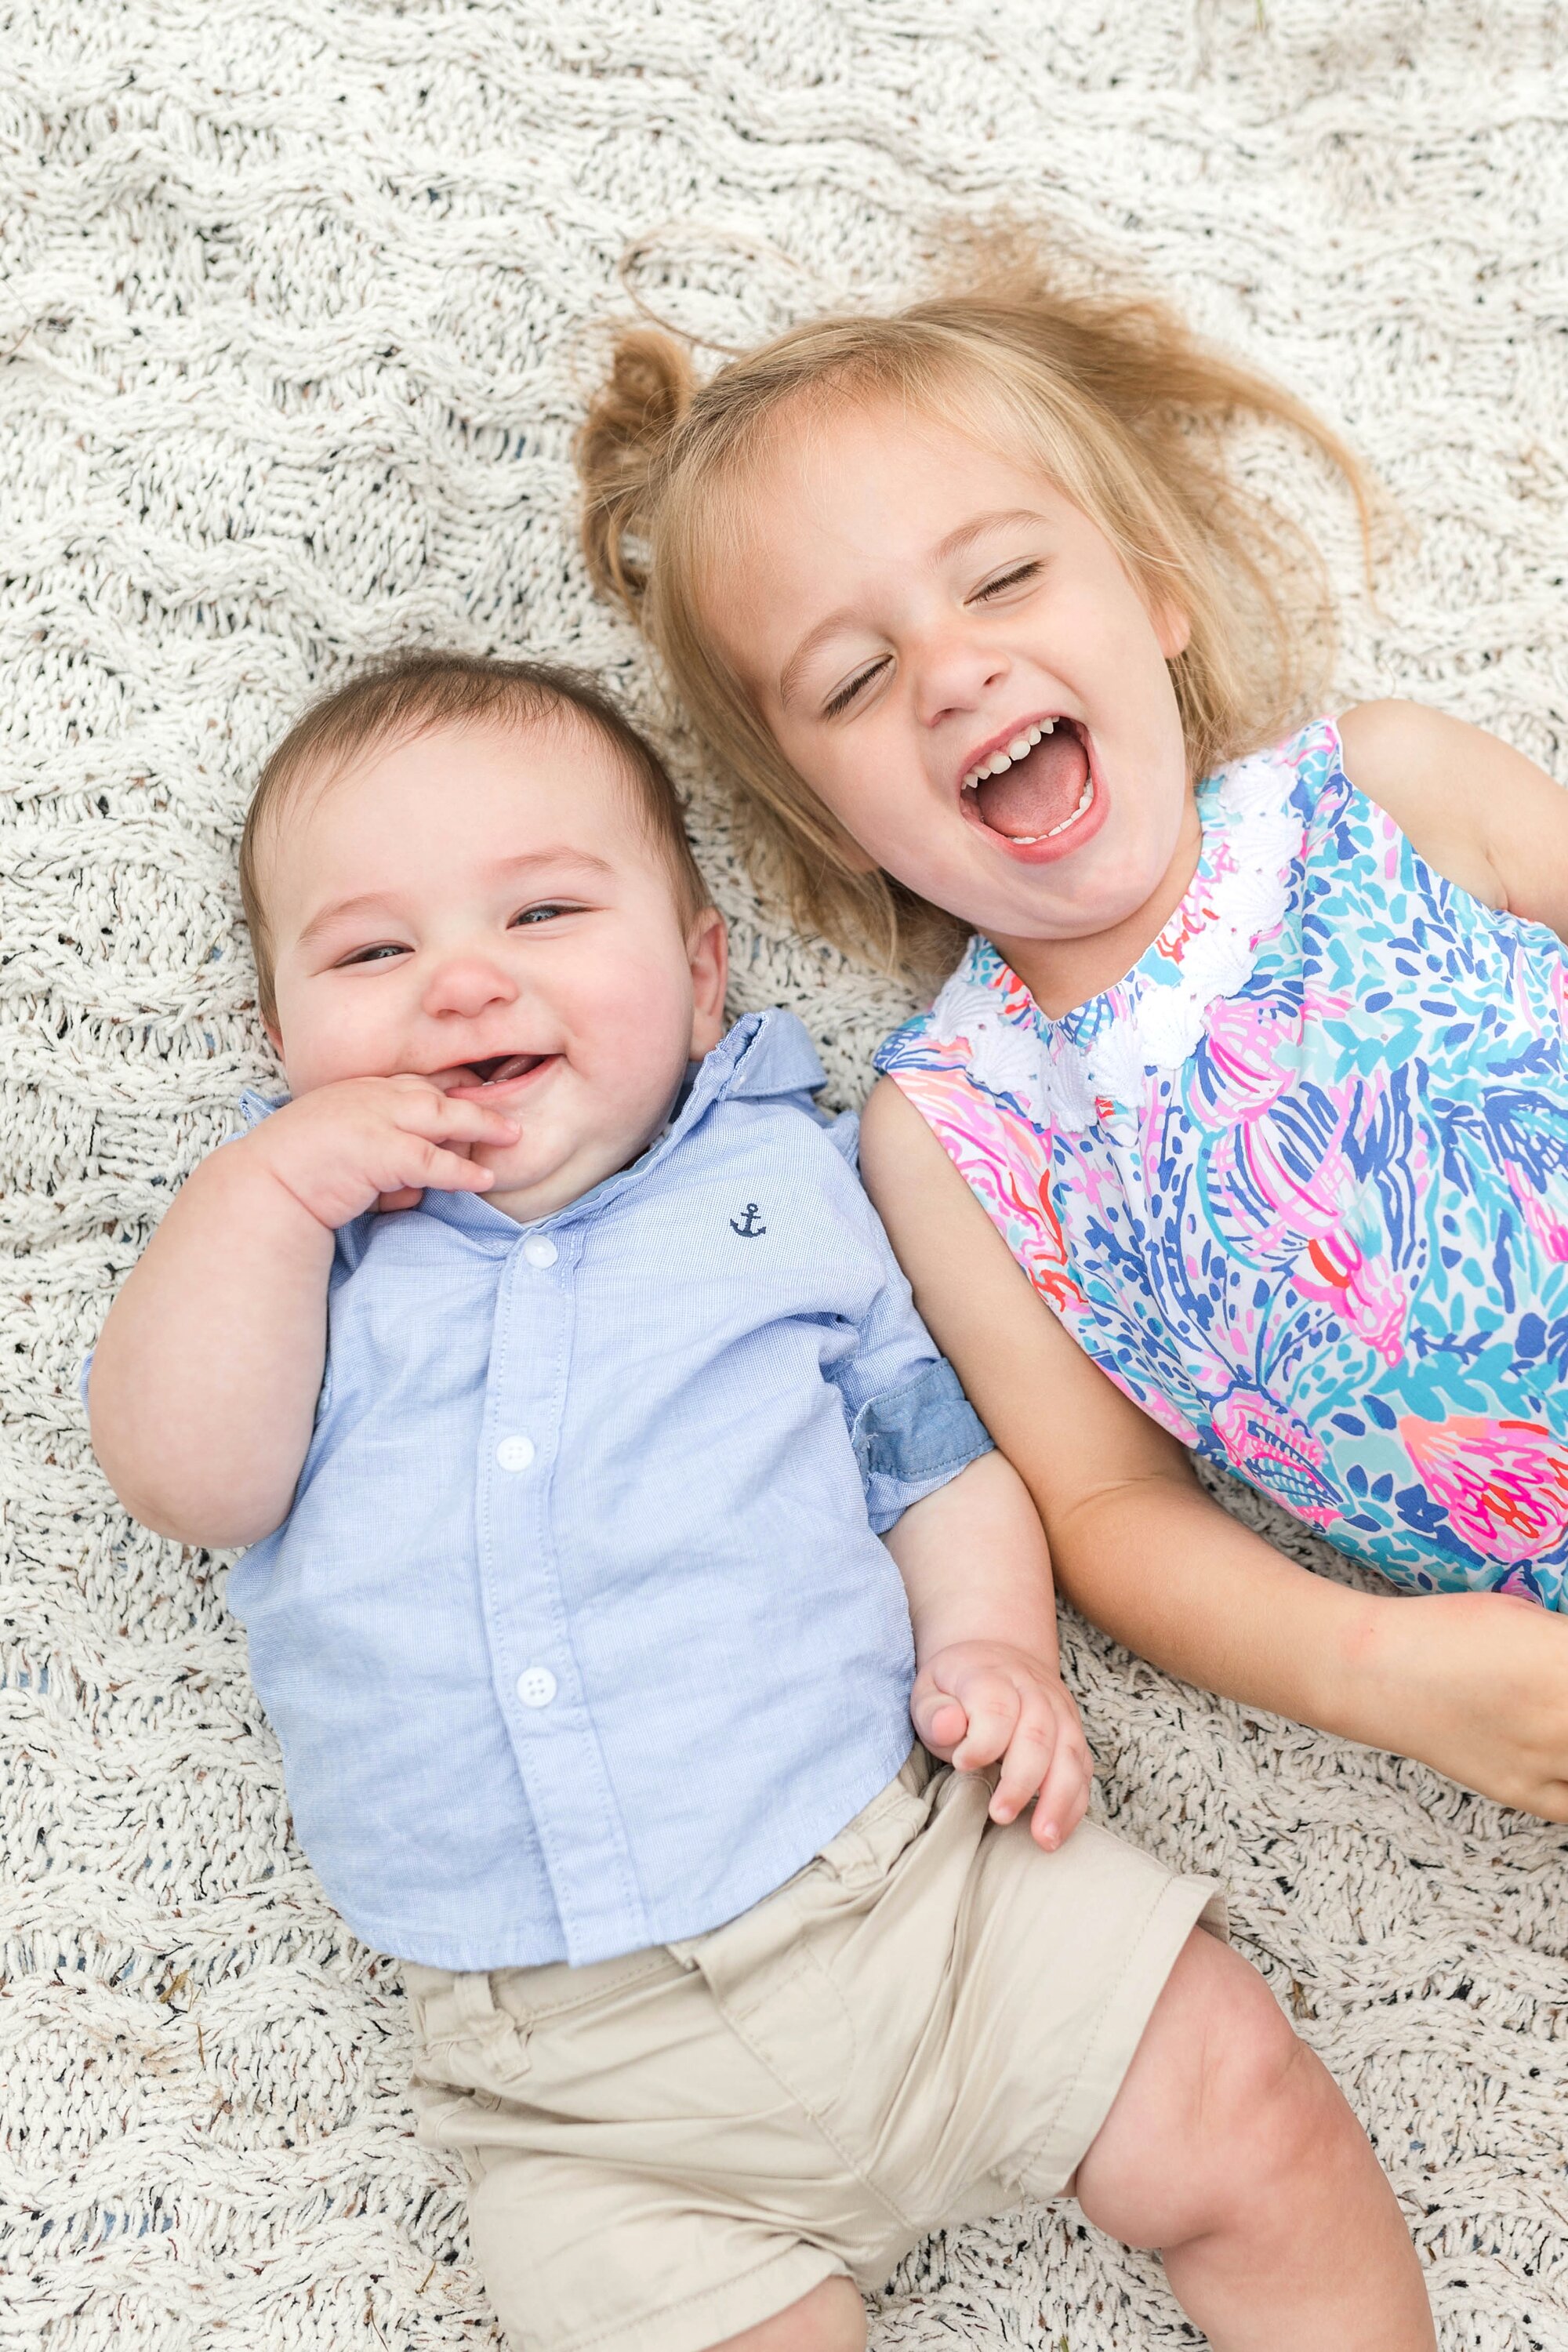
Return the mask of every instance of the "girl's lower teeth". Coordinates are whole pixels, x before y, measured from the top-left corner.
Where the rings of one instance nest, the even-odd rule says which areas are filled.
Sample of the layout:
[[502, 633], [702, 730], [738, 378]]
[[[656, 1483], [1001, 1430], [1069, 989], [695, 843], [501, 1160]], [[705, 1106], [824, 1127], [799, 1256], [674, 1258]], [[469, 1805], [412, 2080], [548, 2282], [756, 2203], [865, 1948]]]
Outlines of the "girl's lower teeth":
[[1091, 777], [1086, 783], [1079, 800], [1068, 815], [1043, 835], [1032, 836], [1010, 836], [1017, 845], [1034, 845], [1042, 840], [1056, 837], [1071, 826], [1091, 805], [1094, 795], [1094, 784]]

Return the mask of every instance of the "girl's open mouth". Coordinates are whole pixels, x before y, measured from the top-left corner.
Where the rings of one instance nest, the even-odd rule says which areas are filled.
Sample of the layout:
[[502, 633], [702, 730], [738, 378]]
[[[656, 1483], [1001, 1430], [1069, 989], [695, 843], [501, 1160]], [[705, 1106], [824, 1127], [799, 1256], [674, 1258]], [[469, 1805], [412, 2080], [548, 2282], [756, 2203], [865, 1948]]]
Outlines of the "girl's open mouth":
[[1074, 719], [1057, 715], [1022, 723], [1016, 733], [983, 755], [961, 780], [960, 804], [966, 820], [977, 824], [1011, 853], [1030, 863], [1048, 862], [1082, 846], [1102, 824], [1107, 804], [1103, 782], [1095, 773], [1086, 730]]

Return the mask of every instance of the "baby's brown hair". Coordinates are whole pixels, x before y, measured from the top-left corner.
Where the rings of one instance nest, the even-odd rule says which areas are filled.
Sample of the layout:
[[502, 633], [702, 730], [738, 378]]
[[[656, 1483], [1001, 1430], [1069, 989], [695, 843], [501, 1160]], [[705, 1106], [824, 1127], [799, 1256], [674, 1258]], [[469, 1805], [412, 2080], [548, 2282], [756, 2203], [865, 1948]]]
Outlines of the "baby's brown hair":
[[712, 902], [687, 837], [679, 799], [662, 760], [600, 685], [586, 674], [563, 665], [485, 657], [455, 651], [421, 650], [382, 662], [310, 706], [276, 747], [262, 770], [247, 814], [239, 856], [239, 883], [258, 972], [259, 1011], [269, 1025], [276, 1018], [273, 958], [259, 869], [267, 832], [279, 821], [292, 794], [307, 778], [328, 783], [359, 754], [443, 727], [494, 720], [525, 727], [574, 719], [602, 738], [617, 755], [652, 844], [666, 862], [682, 924], [689, 927]]
[[1193, 779], [1286, 731], [1320, 686], [1331, 646], [1331, 600], [1315, 551], [1284, 517], [1233, 480], [1220, 441], [1238, 412], [1288, 425], [1317, 446], [1351, 484], [1368, 545], [1371, 492], [1357, 462], [1340, 439], [1292, 394], [1201, 345], [1165, 305], [1149, 298], [1070, 292], [1056, 283], [1035, 242], [1013, 233], [970, 242], [965, 285], [888, 316], [835, 315], [805, 321], [699, 382], [687, 351], [667, 332], [642, 325], [623, 330], [577, 442], [584, 551], [595, 583], [635, 617], [731, 787], [752, 861], [779, 882], [798, 925], [889, 965], [931, 971], [952, 951], [963, 928], [881, 870], [867, 872], [847, 835], [784, 759], [704, 623], [703, 599], [717, 560], [740, 540], [746, 475], [784, 415], [885, 400], [1023, 455], [1103, 530], [1149, 604], [1172, 599], [1191, 623], [1188, 646], [1171, 664]]

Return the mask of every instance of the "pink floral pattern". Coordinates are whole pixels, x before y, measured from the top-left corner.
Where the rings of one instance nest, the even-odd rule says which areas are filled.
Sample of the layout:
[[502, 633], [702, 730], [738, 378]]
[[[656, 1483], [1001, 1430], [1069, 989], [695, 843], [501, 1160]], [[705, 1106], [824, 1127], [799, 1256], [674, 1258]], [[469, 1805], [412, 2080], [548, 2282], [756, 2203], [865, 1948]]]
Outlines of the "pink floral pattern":
[[1397, 827], [1345, 777], [1335, 727], [1322, 720], [1279, 749], [1234, 763], [1199, 787], [1203, 856], [1184, 903], [1125, 980], [1059, 1021], [1046, 1017], [990, 943], [978, 938], [931, 1010], [887, 1040], [878, 1061], [922, 1111], [1054, 1312], [1127, 1395], [1183, 1442], [1250, 1482], [1399, 1582], [1422, 1589], [1499, 1587], [1563, 1607], [1568, 1585], [1568, 952], [1553, 933], [1486, 908], [1426, 867]]

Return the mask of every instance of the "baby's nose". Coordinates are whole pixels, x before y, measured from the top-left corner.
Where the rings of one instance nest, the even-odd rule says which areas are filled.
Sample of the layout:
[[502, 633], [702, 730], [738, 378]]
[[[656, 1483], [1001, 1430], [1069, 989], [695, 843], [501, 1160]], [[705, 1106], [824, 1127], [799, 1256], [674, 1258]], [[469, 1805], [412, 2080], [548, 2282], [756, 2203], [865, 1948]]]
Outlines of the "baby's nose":
[[424, 1011], [436, 1016], [455, 1014], [471, 1016], [496, 1003], [515, 1000], [517, 992], [514, 982], [501, 966], [480, 955], [447, 959], [430, 976], [424, 996]]

